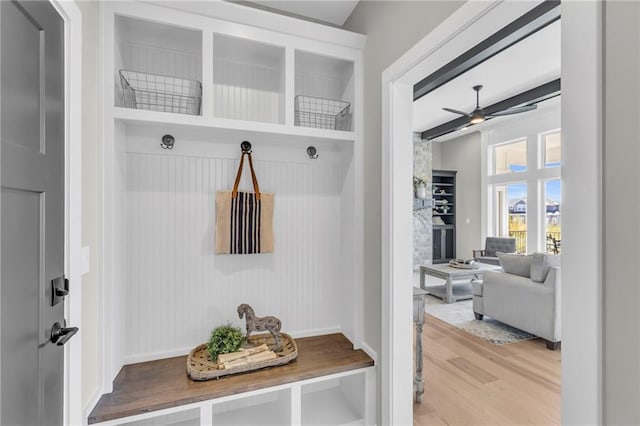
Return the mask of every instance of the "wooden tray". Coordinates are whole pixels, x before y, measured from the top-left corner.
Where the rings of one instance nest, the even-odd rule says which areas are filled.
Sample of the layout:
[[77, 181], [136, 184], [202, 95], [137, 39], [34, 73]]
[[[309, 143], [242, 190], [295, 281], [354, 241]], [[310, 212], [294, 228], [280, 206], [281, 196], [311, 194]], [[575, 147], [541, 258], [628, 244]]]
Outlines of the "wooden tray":
[[[277, 358], [275, 359], [253, 363], [226, 369], [221, 365], [211, 360], [205, 344], [202, 344], [192, 349], [187, 358], [187, 374], [192, 380], [199, 381], [208, 380], [228, 375], [251, 371], [263, 368], [287, 364], [297, 358], [298, 354], [297, 345], [291, 336], [285, 333], [281, 333], [282, 350], [276, 352]], [[248, 346], [258, 346], [262, 344], [267, 344], [272, 351], [275, 346], [275, 341], [272, 335], [270, 333], [250, 336], [247, 341]]]

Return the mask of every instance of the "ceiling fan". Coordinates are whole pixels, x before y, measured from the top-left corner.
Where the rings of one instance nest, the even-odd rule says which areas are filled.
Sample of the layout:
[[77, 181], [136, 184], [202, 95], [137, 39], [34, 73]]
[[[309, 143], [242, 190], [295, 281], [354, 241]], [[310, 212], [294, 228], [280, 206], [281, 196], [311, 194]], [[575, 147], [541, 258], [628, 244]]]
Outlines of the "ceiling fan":
[[483, 108], [479, 104], [479, 93], [483, 86], [481, 85], [477, 85], [472, 88], [476, 93], [476, 100], [477, 98], [476, 108], [470, 113], [468, 113], [454, 109], [448, 108], [443, 108], [443, 110], [462, 115], [469, 118], [469, 124], [478, 124], [483, 122], [488, 118], [490, 118], [527, 112], [536, 109], [538, 105], [530, 105], [510, 108], [503, 110], [486, 114]]

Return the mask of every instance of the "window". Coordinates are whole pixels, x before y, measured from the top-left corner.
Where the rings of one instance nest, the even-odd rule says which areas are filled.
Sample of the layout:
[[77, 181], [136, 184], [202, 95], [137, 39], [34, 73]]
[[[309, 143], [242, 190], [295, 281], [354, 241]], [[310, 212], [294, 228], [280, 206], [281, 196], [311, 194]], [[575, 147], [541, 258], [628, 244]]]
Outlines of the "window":
[[527, 183], [514, 183], [512, 184], [494, 186], [495, 215], [494, 232], [495, 236], [512, 237], [516, 239], [516, 251], [524, 254], [527, 250]]
[[550, 253], [560, 254], [561, 246], [561, 180], [549, 180], [544, 183], [545, 203], [544, 216], [545, 220], [544, 224], [546, 243], [546, 251]]
[[555, 125], [559, 124], [559, 109], [557, 118], [550, 119], [547, 114], [542, 121], [528, 119], [514, 125], [514, 121], [505, 127], [495, 127], [487, 133], [487, 157], [485, 181], [487, 216], [487, 236], [511, 237], [516, 239], [516, 250], [520, 253], [530, 253], [536, 251], [559, 253], [561, 249], [561, 132]]
[[545, 168], [557, 167], [561, 167], [561, 136], [560, 132], [554, 132], [545, 135], [542, 137], [543, 151], [543, 163]]
[[527, 143], [525, 139], [520, 141], [507, 143], [496, 146], [493, 149], [493, 162], [494, 166], [493, 171], [493, 175], [526, 171], [527, 169]]

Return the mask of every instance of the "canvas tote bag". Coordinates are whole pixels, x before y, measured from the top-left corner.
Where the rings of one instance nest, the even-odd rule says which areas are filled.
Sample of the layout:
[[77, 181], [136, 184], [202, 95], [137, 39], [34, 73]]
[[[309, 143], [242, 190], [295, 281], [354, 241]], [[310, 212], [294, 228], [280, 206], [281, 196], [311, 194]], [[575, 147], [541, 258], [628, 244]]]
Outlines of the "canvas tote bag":
[[[273, 251], [273, 212], [274, 194], [260, 192], [252, 161], [251, 152], [244, 151], [242, 155], [232, 191], [217, 191], [216, 196], [216, 233], [215, 250], [217, 254], [244, 254], [265, 253]], [[248, 158], [249, 166], [255, 192], [240, 192], [238, 188], [242, 173], [245, 154]]]

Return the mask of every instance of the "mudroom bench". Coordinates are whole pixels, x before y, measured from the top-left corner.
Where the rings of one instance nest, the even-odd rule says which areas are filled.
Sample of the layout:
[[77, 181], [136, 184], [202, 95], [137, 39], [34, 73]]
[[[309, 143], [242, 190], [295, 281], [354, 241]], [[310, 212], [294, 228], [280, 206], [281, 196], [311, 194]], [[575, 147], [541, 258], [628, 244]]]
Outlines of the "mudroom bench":
[[375, 385], [374, 362], [363, 350], [353, 350], [352, 343], [340, 333], [296, 339], [299, 355], [296, 361], [283, 366], [230, 376], [217, 380], [198, 382], [190, 380], [186, 374], [186, 356], [182, 356], [128, 365], [124, 366], [114, 381], [113, 392], [103, 395], [88, 418], [88, 424], [111, 425], [178, 425], [182, 426], [229, 425], [364, 425], [374, 424]]

